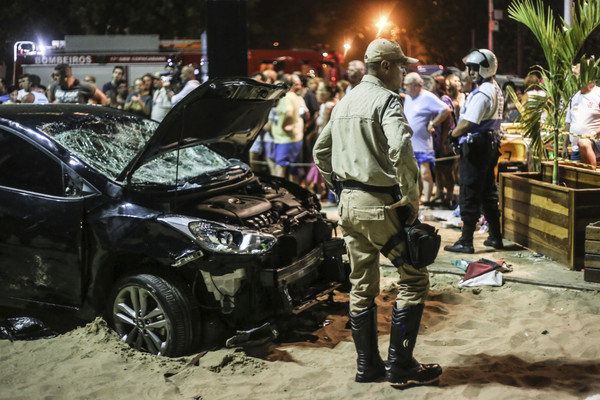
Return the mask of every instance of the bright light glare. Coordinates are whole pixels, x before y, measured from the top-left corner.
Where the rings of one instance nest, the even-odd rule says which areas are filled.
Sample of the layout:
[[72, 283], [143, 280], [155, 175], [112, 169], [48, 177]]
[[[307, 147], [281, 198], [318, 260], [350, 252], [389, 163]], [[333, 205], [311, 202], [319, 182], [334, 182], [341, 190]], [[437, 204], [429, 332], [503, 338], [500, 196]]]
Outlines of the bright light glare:
[[376, 25], [378, 28], [377, 37], [379, 37], [383, 29], [387, 24], [387, 18], [381, 17], [379, 21], [378, 21]]
[[344, 56], [345, 58], [347, 54], [351, 47], [351, 43], [349, 42], [345, 42], [343, 46], [344, 48]]

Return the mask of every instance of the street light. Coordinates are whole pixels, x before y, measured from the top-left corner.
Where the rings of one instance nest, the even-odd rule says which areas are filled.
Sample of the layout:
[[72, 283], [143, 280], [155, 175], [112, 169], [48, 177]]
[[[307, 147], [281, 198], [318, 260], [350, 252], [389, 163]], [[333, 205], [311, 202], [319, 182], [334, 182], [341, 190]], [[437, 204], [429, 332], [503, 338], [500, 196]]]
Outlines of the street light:
[[347, 42], [346, 43], [345, 42], [343, 46], [344, 48], [344, 57], [346, 57], [347, 53], [350, 49], [351, 48], [351, 44]]
[[376, 24], [377, 28], [378, 26], [378, 31], [376, 36], [379, 37], [383, 29], [387, 24], [387, 18], [381, 17], [379, 21]]

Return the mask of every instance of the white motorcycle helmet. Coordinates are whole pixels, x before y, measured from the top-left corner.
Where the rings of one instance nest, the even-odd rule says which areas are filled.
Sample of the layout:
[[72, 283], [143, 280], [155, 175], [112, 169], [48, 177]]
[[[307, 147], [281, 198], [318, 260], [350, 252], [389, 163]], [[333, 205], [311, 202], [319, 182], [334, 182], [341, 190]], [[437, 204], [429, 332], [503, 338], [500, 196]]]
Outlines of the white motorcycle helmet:
[[463, 58], [463, 62], [469, 67], [478, 71], [482, 78], [486, 79], [491, 77], [495, 75], [497, 70], [497, 59], [494, 53], [487, 49], [475, 49], [470, 52], [467, 56]]

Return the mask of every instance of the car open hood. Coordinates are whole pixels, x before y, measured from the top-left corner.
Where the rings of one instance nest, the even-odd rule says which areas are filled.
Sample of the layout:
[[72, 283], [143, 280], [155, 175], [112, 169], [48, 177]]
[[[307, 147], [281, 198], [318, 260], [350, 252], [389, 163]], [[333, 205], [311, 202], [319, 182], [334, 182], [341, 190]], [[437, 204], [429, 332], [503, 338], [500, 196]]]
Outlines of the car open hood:
[[133, 159], [118, 177], [118, 181], [128, 180], [135, 170], [145, 163], [165, 153], [181, 148], [203, 144], [208, 145], [227, 157], [242, 158], [268, 118], [269, 112], [278, 100], [285, 95], [287, 88], [282, 85], [273, 85], [261, 83], [248, 78], [236, 77], [234, 78], [217, 78], [209, 80], [191, 92], [171, 109], [140, 153]]

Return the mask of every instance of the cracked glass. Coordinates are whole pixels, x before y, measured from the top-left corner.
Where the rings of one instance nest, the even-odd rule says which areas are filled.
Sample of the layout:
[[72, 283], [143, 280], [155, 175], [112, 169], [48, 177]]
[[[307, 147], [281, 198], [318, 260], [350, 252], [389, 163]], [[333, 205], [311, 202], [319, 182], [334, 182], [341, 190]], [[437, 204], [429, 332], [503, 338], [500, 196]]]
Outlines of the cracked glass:
[[[100, 118], [90, 115], [89, 118], [68, 119], [43, 123], [35, 127], [42, 132], [51, 137], [83, 161], [114, 181], [130, 162], [143, 148], [158, 126], [158, 122], [127, 116], [115, 116]], [[182, 184], [194, 178], [236, 165], [202, 144], [179, 150], [175, 149], [145, 163], [132, 176], [131, 183], [143, 185], [173, 185]]]

